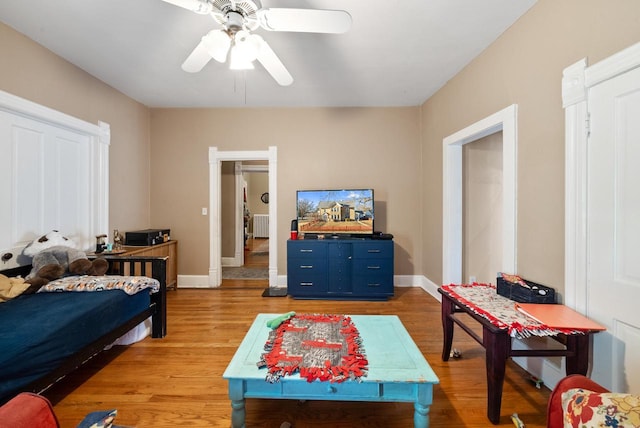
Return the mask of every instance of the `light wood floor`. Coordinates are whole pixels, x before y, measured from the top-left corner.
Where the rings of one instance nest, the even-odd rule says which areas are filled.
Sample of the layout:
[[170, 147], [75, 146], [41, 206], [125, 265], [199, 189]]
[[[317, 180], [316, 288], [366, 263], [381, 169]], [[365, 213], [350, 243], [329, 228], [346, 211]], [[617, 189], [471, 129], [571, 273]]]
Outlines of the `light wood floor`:
[[[258, 312], [338, 313], [353, 314], [397, 314], [440, 379], [440, 384], [435, 386], [434, 401], [430, 413], [431, 427], [492, 427], [486, 416], [486, 390], [484, 350], [458, 328], [454, 337], [454, 347], [461, 351], [462, 358], [441, 362], [442, 335], [439, 302], [419, 288], [396, 288], [396, 297], [386, 302], [316, 301], [294, 300], [288, 297], [260, 297], [268, 281], [226, 280], [218, 290], [180, 289], [168, 292], [168, 335], [163, 339], [147, 339], [128, 347], [116, 347], [94, 359], [45, 394], [54, 402], [55, 411], [63, 428], [75, 427], [88, 412], [118, 408], [117, 424], [141, 428], [174, 427], [230, 427], [230, 404], [222, 374]], [[356, 427], [404, 428], [413, 426], [413, 404], [407, 403], [334, 402], [248, 399], [247, 404], [247, 428], [260, 427], [278, 428], [283, 421], [290, 421], [295, 428], [312, 427]], [[544, 427], [549, 389], [537, 389], [522, 369], [509, 362], [505, 381], [500, 426], [513, 426], [509, 416], [517, 412], [528, 428]], [[249, 263], [263, 263], [249, 259]]]

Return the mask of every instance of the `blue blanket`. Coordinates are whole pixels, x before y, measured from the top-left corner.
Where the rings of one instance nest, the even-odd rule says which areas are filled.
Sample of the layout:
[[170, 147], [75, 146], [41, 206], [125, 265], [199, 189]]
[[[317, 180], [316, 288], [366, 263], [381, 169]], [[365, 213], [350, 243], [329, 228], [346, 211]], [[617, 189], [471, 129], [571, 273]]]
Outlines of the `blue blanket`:
[[149, 292], [144, 291], [131, 296], [120, 290], [97, 292], [73, 292], [41, 293], [21, 296], [0, 305], [0, 400], [12, 395], [20, 389], [57, 368], [63, 360], [143, 311], [150, 306]]

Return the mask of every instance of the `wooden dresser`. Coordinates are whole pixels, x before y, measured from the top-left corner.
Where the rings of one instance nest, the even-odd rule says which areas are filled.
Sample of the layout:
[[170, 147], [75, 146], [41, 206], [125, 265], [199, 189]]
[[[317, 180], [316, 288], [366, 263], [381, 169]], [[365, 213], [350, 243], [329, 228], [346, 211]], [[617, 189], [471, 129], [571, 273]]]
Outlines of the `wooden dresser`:
[[139, 256], [164, 256], [168, 257], [166, 268], [166, 283], [167, 289], [177, 289], [177, 241], [172, 240], [164, 243], [151, 246], [125, 246], [122, 248], [126, 251], [117, 255], [122, 256], [130, 256], [134, 255]]

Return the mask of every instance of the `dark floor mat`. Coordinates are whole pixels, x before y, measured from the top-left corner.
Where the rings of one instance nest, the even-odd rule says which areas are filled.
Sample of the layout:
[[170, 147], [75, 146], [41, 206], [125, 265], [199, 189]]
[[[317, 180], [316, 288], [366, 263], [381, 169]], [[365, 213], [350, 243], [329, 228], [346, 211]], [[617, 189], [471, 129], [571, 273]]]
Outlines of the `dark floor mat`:
[[287, 295], [287, 288], [281, 287], [269, 287], [262, 292], [262, 297], [286, 297]]

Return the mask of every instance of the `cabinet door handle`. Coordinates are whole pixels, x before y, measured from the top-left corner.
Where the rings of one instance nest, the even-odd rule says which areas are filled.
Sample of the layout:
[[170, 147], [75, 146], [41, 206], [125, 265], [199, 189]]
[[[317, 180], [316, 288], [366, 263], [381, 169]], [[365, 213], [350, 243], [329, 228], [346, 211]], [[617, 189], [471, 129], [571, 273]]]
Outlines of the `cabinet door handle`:
[[368, 253], [379, 253], [382, 251], [379, 249], [368, 249]]
[[300, 269], [313, 269], [313, 265], [302, 265], [301, 264]]
[[300, 286], [313, 286], [313, 282], [302, 282], [301, 281]]
[[300, 252], [303, 253], [312, 253], [313, 251], [313, 249], [300, 249]]
[[367, 285], [370, 287], [379, 287], [382, 285], [379, 283], [368, 283]]
[[367, 266], [367, 269], [376, 270], [382, 268], [379, 266]]

